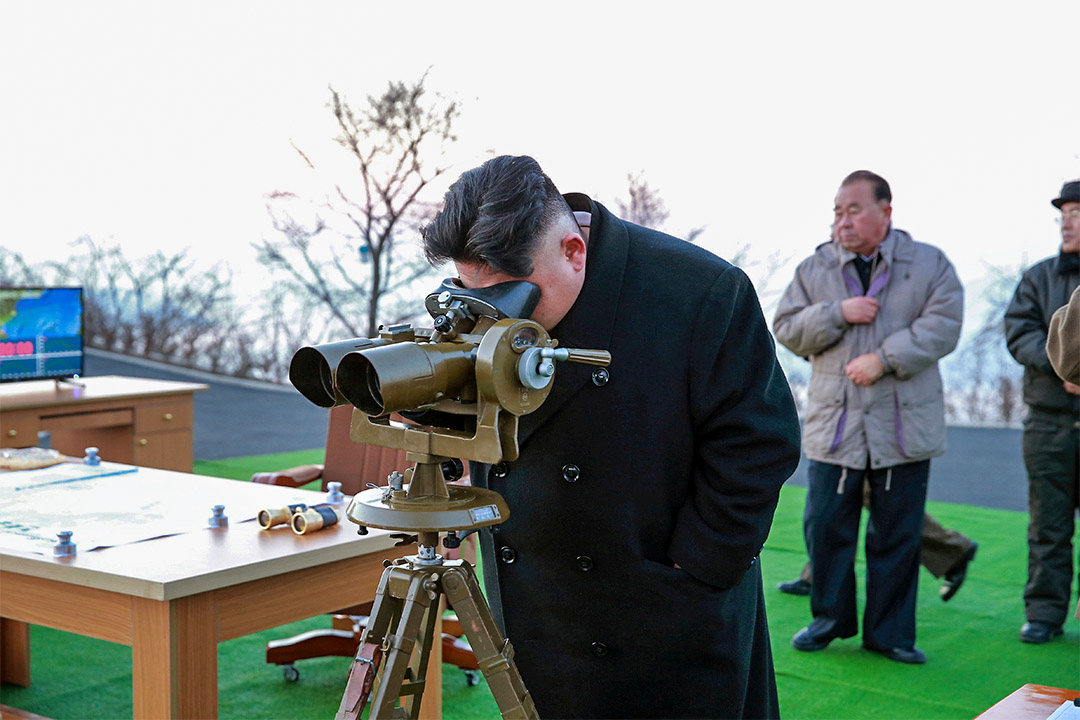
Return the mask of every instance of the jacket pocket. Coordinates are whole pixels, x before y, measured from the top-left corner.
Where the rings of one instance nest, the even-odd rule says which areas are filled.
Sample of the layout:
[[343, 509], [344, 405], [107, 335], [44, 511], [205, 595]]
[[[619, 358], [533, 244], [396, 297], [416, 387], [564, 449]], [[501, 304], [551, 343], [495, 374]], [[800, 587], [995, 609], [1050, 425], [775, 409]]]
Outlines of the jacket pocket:
[[822, 373], [812, 378], [808, 392], [807, 408], [804, 420], [803, 439], [803, 448], [819, 454], [828, 452], [832, 444], [845, 403], [845, 394], [847, 390], [847, 377]]
[[908, 380], [897, 382], [895, 389], [895, 397], [894, 416], [898, 409], [900, 425], [897, 429], [898, 438], [907, 457], [913, 460], [920, 460], [940, 453], [944, 449], [945, 439], [944, 406], [940, 377], [927, 371]]

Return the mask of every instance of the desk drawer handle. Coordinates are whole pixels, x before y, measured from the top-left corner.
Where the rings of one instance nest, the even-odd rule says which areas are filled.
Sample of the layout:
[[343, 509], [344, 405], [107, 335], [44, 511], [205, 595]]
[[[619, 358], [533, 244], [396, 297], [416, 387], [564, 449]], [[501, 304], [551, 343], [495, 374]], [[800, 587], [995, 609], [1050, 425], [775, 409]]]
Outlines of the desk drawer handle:
[[174, 416], [171, 412], [168, 412], [164, 413], [163, 418], [166, 421], [172, 421]]
[[141, 446], [145, 446], [148, 444], [148, 440], [144, 438], [140, 439], [139, 438], [138, 444]]
[[17, 430], [13, 429], [9, 429], [7, 433], [8, 437], [9, 437], [13, 438], [17, 436]]

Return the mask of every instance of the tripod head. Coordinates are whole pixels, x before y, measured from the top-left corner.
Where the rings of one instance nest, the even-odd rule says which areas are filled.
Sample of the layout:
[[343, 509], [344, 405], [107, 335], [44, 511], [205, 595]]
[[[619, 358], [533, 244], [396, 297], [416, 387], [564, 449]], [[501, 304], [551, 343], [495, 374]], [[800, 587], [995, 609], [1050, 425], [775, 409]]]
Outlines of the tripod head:
[[[299, 349], [290, 364], [290, 380], [305, 397], [324, 408], [351, 403], [354, 407], [349, 437], [355, 442], [404, 450], [412, 466], [385, 488], [372, 488], [356, 495], [345, 514], [360, 526], [427, 532], [474, 529], [503, 522], [510, 513], [499, 494], [480, 488], [446, 485], [461, 476], [461, 459], [492, 464], [518, 458], [518, 418], [536, 410], [549, 395], [558, 360], [605, 366], [611, 362], [609, 352], [560, 348], [541, 325], [528, 319], [540, 299], [540, 289], [532, 283], [516, 281], [475, 289], [463, 288], [456, 279], [447, 279], [425, 299], [425, 307], [434, 320], [432, 329], [418, 329], [406, 324], [382, 328], [378, 338], [360, 338]], [[412, 422], [391, 420], [393, 412], [407, 416]]]

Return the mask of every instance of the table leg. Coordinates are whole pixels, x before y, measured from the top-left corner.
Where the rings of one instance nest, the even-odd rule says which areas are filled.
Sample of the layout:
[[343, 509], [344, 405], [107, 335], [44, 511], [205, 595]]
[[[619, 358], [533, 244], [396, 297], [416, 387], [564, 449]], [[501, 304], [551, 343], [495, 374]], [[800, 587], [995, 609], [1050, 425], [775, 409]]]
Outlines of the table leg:
[[18, 621], [6, 618], [0, 618], [0, 682], [26, 687], [30, 686], [30, 627], [28, 623]]
[[134, 718], [217, 718], [218, 698], [216, 609], [214, 595], [207, 593], [165, 602], [136, 597], [132, 599], [133, 701]]

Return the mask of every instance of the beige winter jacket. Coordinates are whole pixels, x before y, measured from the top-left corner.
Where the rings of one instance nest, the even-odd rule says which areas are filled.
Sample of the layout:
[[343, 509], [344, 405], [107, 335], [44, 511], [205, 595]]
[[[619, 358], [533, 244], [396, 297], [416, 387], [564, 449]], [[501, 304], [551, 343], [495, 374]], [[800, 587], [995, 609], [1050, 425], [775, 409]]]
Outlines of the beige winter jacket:
[[[803, 450], [809, 459], [852, 468], [882, 468], [941, 455], [945, 450], [944, 399], [938, 361], [956, 347], [960, 334], [963, 310], [963, 289], [951, 263], [940, 249], [913, 241], [906, 232], [892, 228], [879, 248], [880, 257], [874, 268], [869, 291], [881, 304], [873, 323], [852, 325], [843, 320], [840, 301], [864, 293], [853, 263], [855, 254], [832, 242], [825, 243], [800, 264], [779, 305], [774, 322], [775, 337], [794, 353], [810, 360], [812, 368], [803, 433]], [[884, 361], [886, 374], [869, 387], [856, 386], [845, 374], [845, 365], [858, 355], [877, 352]]]
[[1048, 357], [1056, 373], [1063, 379], [1074, 384], [1080, 384], [1080, 286], [1073, 291], [1068, 303], [1056, 311], [1051, 319], [1046, 347]]

